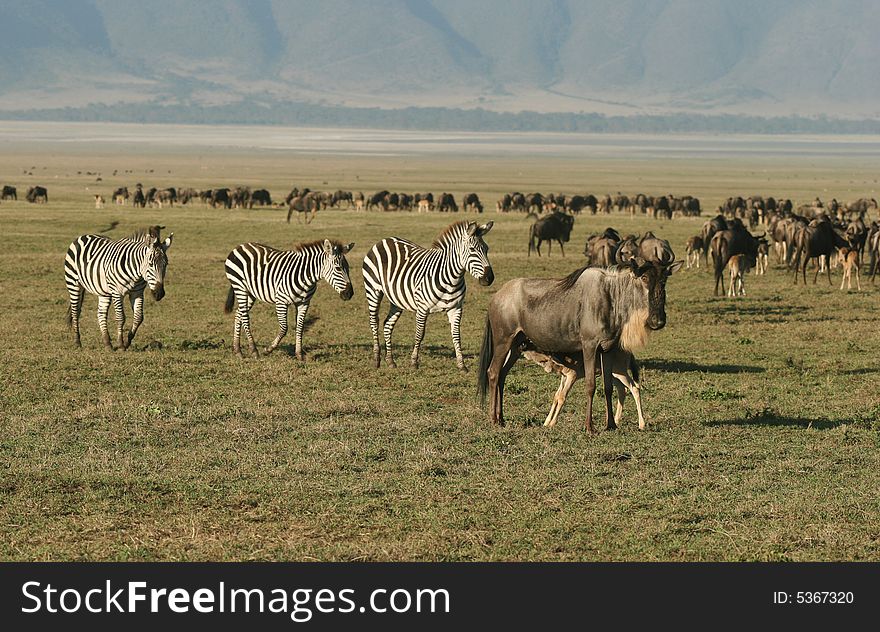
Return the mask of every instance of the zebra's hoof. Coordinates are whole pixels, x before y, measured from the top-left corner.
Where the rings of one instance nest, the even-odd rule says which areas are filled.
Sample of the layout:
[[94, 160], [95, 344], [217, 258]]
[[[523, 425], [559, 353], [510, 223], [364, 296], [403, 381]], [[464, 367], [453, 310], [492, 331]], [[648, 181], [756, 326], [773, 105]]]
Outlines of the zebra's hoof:
[[418, 359], [411, 359], [411, 367], [414, 369], [418, 369], [420, 365], [420, 363]]
[[392, 360], [386, 360], [386, 365], [390, 368], [396, 369], [397, 367], [396, 363]]
[[459, 372], [463, 374], [467, 374], [469, 372], [468, 368], [464, 365], [459, 365], [458, 368]]
[[269, 355], [273, 352], [274, 348], [270, 346], [264, 349], [264, 355]]
[[296, 359], [301, 362], [305, 361], [305, 357], [304, 353], [296, 353], [295, 356]]

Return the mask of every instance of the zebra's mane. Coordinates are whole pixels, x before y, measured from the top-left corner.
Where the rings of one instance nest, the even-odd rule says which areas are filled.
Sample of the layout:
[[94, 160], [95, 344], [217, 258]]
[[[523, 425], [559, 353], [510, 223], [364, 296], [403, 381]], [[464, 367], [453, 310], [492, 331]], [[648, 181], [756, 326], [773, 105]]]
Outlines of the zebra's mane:
[[[321, 239], [307, 242], [302, 242], [293, 246], [292, 251], [300, 253], [316, 248], [323, 250], [325, 240]], [[330, 240], [333, 248], [342, 247], [342, 243], [337, 240]]]
[[432, 244], [433, 248], [439, 247], [445, 244], [448, 237], [459, 231], [462, 228], [466, 228], [469, 223], [467, 220], [462, 220], [454, 223], [445, 228], [435, 239]]
[[150, 227], [139, 229], [124, 239], [132, 241], [148, 243], [153, 243], [159, 240], [160, 236], [160, 232], [163, 227], [157, 226], [150, 226]]

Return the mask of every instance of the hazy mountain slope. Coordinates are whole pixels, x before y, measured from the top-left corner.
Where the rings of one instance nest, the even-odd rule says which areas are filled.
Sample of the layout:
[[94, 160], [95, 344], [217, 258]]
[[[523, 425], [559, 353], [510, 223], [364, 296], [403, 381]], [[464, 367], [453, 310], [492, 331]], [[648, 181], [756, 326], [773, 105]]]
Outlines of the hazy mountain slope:
[[0, 108], [44, 107], [152, 99], [165, 103], [207, 104], [246, 100], [270, 103], [279, 99], [373, 106], [435, 105], [515, 110], [596, 111], [611, 113], [685, 111], [716, 112], [821, 113], [870, 116], [880, 115], [880, 4], [873, 0], [481, 0], [190, 0], [0, 0]]

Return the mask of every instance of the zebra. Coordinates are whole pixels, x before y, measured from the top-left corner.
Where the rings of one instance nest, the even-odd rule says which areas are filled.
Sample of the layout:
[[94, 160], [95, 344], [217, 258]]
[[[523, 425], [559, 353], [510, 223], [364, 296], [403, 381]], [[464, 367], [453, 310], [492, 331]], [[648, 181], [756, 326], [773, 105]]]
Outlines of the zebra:
[[378, 333], [378, 311], [382, 298], [387, 295], [390, 303], [389, 313], [384, 323], [384, 335], [387, 366], [396, 367], [392, 353], [391, 337], [394, 326], [404, 309], [416, 312], [416, 331], [411, 363], [416, 369], [419, 365], [419, 350], [424, 336], [427, 317], [431, 313], [445, 311], [450, 324], [457, 365], [460, 371], [466, 372], [460, 341], [460, 324], [466, 288], [464, 278], [466, 270], [483, 285], [488, 286], [494, 282], [494, 274], [488, 258], [488, 246], [482, 238], [493, 227], [493, 221], [481, 226], [475, 222], [462, 221], [451, 224], [443, 231], [428, 249], [406, 240], [394, 237], [385, 239], [374, 245], [366, 255], [362, 269], [372, 331], [375, 368], [380, 367], [380, 349]]
[[[108, 309], [113, 304], [117, 325], [117, 344], [120, 349], [128, 349], [143, 319], [143, 300], [145, 287], [149, 286], [155, 301], [161, 300], [165, 294], [164, 284], [168, 261], [166, 253], [172, 242], [173, 232], [164, 241], [160, 241], [161, 226], [152, 226], [123, 239], [113, 240], [103, 235], [89, 234], [78, 237], [68, 248], [65, 260], [65, 280], [69, 295], [68, 324], [73, 328], [75, 347], [82, 348], [79, 323], [85, 291], [98, 296], [98, 322], [104, 344], [109, 350], [113, 349], [108, 329]], [[125, 320], [122, 300], [126, 294], [129, 298], [133, 313], [133, 322], [127, 337], [123, 335]]]
[[233, 336], [233, 352], [241, 357], [240, 336], [243, 329], [248, 341], [251, 355], [255, 357], [259, 355], [250, 327], [249, 312], [256, 299], [275, 304], [279, 331], [272, 344], [264, 350], [267, 355], [276, 349], [287, 332], [288, 309], [292, 303], [297, 309], [295, 355], [298, 360], [303, 360], [302, 339], [306, 314], [319, 280], [323, 278], [347, 301], [354, 295], [345, 254], [353, 248], [354, 242], [346, 245], [326, 239], [297, 245], [291, 250], [279, 250], [257, 243], [246, 243], [238, 246], [226, 257], [225, 270], [230, 286], [224, 311], [229, 314], [237, 304]]

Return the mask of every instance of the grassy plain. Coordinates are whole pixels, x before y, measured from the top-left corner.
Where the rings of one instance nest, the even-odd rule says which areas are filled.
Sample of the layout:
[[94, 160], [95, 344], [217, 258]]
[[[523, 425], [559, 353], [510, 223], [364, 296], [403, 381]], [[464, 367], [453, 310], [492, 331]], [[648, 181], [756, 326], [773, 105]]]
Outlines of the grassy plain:
[[[651, 230], [670, 240], [682, 257], [685, 238], [698, 232], [702, 220], [657, 221], [620, 215], [578, 218], [565, 257], [526, 258], [527, 219], [486, 213], [497, 225], [487, 238], [497, 280], [491, 289], [470, 282], [462, 328], [470, 375], [456, 372], [447, 322], [440, 314], [429, 319], [421, 369], [373, 370], [359, 262], [371, 244], [393, 234], [426, 244], [456, 216], [326, 211], [311, 225], [285, 224], [282, 210], [225, 211], [203, 207], [94, 210], [91, 194], [142, 181], [147, 186], [265, 186], [278, 198], [294, 185], [333, 189], [478, 192], [490, 208], [504, 191], [692, 193], [710, 209], [730, 194], [851, 199], [874, 191], [878, 165], [838, 159], [581, 160], [530, 156], [456, 157], [307, 156], [270, 152], [97, 149], [89, 152], [23, 145], [0, 152], [0, 184], [45, 184], [51, 203], [0, 202], [0, 294], [0, 559], [34, 560], [880, 560], [880, 347], [876, 315], [879, 290], [863, 279], [863, 292], [842, 292], [824, 283], [797, 288], [779, 266], [747, 281], [748, 296], [736, 301], [713, 297], [711, 276], [705, 269], [684, 271], [669, 282], [668, 326], [654, 335], [641, 358], [648, 431], [638, 433], [631, 399], [622, 430], [587, 437], [583, 431], [584, 389], [576, 388], [556, 428], [540, 427], [557, 380], [522, 361], [508, 379], [505, 428], [490, 427], [475, 401], [475, 363], [488, 299], [503, 282], [518, 276], [562, 276], [580, 265], [586, 235], [612, 224], [623, 232]], [[232, 319], [221, 311], [227, 288], [222, 262], [231, 247], [252, 239], [280, 247], [325, 236], [357, 242], [350, 258], [356, 298], [344, 303], [323, 283], [312, 302], [303, 364], [292, 358], [292, 333], [278, 354], [257, 361], [236, 359], [231, 352]], [[104, 352], [95, 321], [95, 297], [85, 300], [82, 350], [74, 350], [63, 321], [67, 302], [62, 266], [65, 249], [74, 236], [107, 228], [116, 220], [115, 237], [156, 222], [175, 233], [164, 302], [147, 301], [145, 322], [129, 352]], [[276, 330], [272, 307], [256, 305], [253, 320], [258, 343], [268, 344]], [[406, 313], [394, 331], [399, 358], [406, 359], [415, 321]]]

